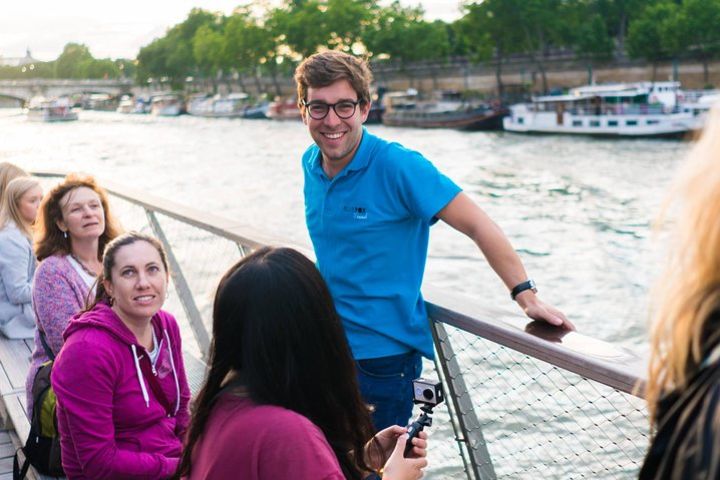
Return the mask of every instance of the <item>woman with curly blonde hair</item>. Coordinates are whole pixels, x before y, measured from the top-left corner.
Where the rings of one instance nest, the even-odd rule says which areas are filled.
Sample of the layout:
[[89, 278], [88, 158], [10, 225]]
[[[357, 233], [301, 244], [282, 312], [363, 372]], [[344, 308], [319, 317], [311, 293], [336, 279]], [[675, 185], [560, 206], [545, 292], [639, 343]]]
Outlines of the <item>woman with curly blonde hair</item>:
[[[720, 107], [711, 113], [704, 133], [691, 152], [671, 198], [673, 229], [675, 235], [667, 270], [656, 293], [657, 308], [652, 336], [652, 350], [646, 394], [651, 421], [654, 428], [651, 446], [640, 474], [640, 479], [720, 479]], [[670, 209], [666, 208], [662, 223], [667, 223]]]

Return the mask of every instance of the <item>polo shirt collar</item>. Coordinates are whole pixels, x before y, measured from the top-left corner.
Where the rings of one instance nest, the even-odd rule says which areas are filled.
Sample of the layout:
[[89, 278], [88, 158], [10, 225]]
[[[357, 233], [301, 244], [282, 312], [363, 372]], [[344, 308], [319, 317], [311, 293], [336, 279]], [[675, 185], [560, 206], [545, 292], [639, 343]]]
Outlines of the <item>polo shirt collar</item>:
[[[346, 175], [346, 172], [362, 170], [368, 166], [371, 156], [370, 154], [372, 150], [376, 137], [368, 132], [364, 126], [360, 144], [351, 161], [335, 178]], [[326, 174], [322, 168], [322, 152], [318, 149], [317, 153], [312, 161], [312, 171], [317, 174], [324, 175]]]

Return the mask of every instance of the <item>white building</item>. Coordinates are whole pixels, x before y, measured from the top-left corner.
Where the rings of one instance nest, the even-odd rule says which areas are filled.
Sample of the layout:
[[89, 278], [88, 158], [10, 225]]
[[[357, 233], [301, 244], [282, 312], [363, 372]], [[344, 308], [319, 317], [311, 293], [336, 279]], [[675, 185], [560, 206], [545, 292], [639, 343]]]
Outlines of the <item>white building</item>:
[[32, 57], [29, 48], [27, 48], [25, 57], [5, 57], [0, 54], [0, 66], [18, 67], [21, 66], [35, 63], [38, 61]]

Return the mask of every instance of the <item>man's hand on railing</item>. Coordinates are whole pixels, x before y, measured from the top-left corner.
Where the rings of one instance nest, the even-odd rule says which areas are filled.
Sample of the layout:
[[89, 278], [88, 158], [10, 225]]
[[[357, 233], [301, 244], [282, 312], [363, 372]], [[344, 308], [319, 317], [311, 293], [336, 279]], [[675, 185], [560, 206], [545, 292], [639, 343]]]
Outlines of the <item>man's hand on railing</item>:
[[546, 303], [539, 299], [535, 293], [531, 290], [527, 290], [518, 294], [515, 299], [528, 317], [534, 320], [542, 320], [552, 325], [564, 328], [570, 330], [576, 330], [575, 326], [567, 318], [561, 311], [551, 305]]

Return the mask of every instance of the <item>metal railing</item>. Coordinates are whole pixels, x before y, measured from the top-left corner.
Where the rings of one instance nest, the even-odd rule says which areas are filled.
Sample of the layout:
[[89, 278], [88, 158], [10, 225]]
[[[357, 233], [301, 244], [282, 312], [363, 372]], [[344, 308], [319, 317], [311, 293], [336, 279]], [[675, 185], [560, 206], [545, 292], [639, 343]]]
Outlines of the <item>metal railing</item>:
[[[432, 429], [427, 478], [511, 479], [628, 478], [636, 476], [648, 442], [644, 401], [638, 396], [644, 381], [645, 360], [630, 351], [577, 333], [567, 333], [503, 310], [486, 307], [459, 296], [423, 286], [437, 353], [435, 363], [425, 361], [425, 376], [439, 375], [445, 387], [448, 401], [437, 409]], [[169, 254], [173, 280], [166, 308], [177, 316], [182, 328], [185, 348], [204, 356], [208, 348], [212, 297], [220, 275], [243, 255], [262, 245], [281, 245], [295, 247], [312, 258], [309, 248], [295, 245], [261, 233], [249, 226], [180, 205], [109, 181], [101, 180], [111, 197], [111, 207], [125, 228], [153, 233], [165, 246]], [[35, 174], [53, 183], [60, 173], [43, 172]]]

